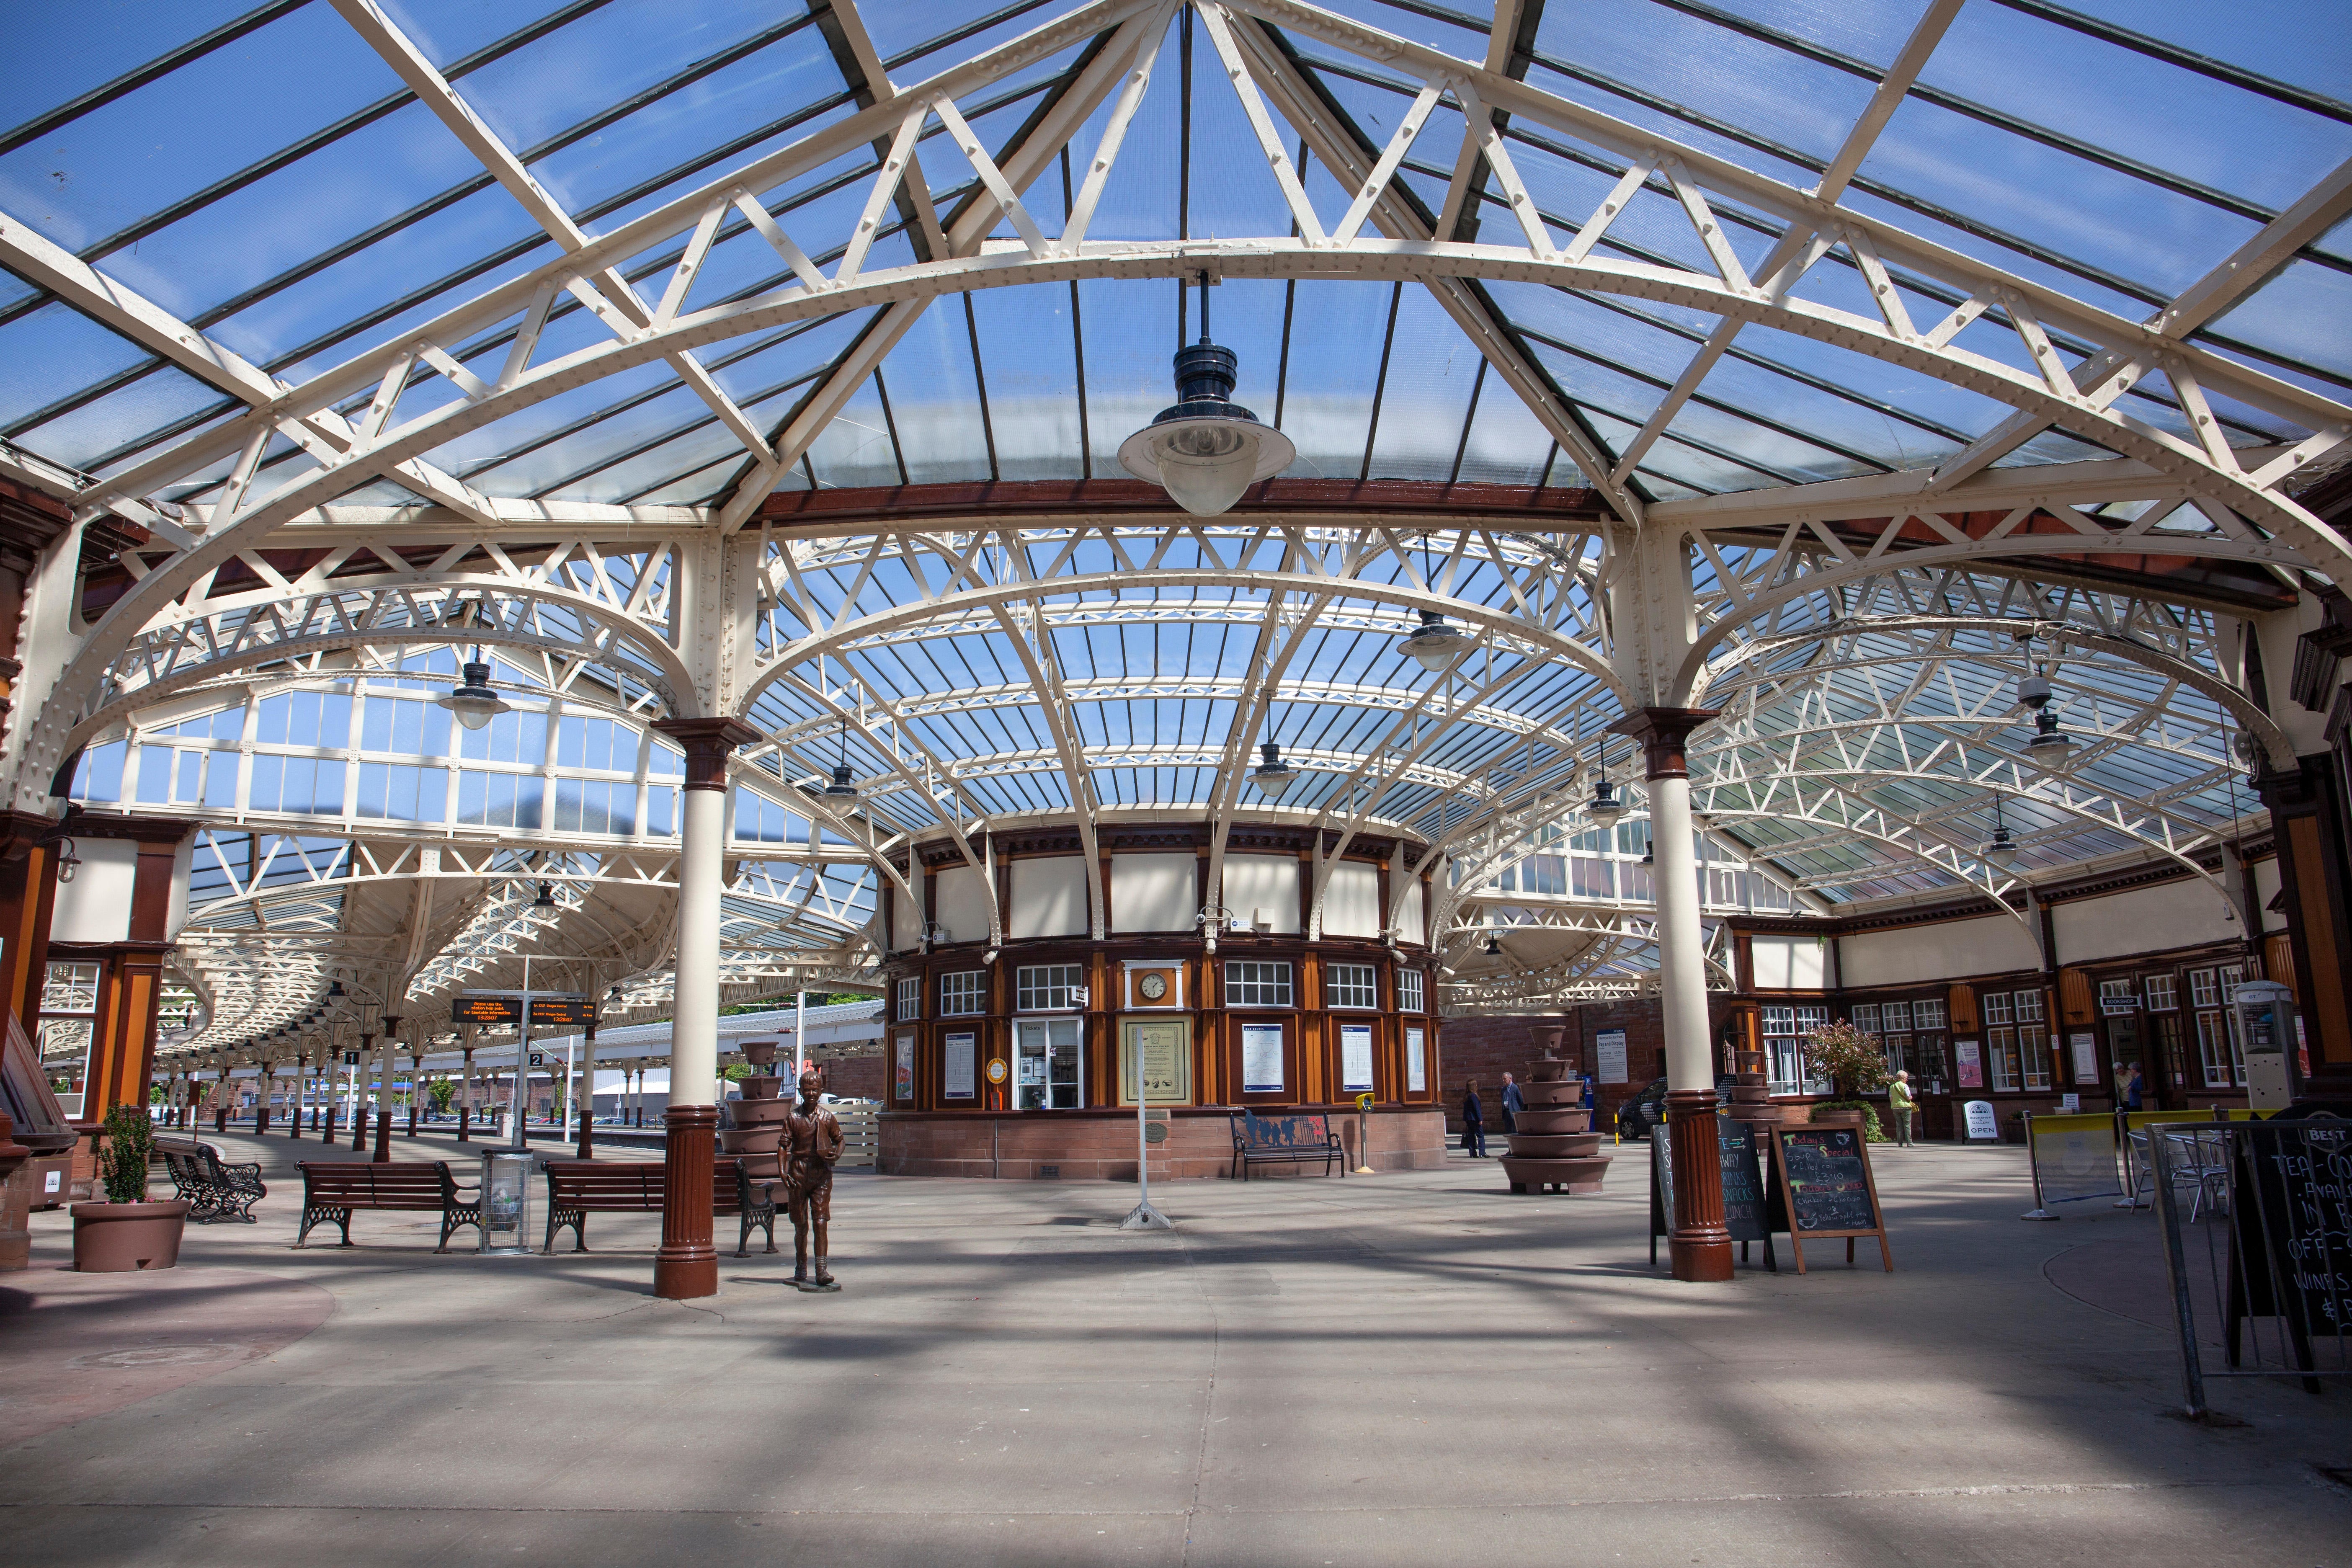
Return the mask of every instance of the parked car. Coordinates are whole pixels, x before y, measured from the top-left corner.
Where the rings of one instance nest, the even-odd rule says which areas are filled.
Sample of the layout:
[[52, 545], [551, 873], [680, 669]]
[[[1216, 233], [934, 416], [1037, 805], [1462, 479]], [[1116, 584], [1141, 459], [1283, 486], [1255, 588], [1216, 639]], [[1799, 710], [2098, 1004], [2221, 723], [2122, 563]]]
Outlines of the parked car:
[[1632, 1099], [1620, 1104], [1615, 1114], [1619, 1138], [1629, 1141], [1645, 1139], [1652, 1129], [1665, 1125], [1665, 1099], [1667, 1091], [1667, 1079], [1662, 1077], [1654, 1080]]

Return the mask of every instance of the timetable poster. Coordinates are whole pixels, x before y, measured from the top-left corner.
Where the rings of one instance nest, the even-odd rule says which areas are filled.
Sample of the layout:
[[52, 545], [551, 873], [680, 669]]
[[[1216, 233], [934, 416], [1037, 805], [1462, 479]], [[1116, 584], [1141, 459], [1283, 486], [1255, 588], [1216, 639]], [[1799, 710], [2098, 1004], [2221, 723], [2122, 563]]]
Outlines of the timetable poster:
[[1244, 1093], [1279, 1093], [1285, 1089], [1284, 1027], [1278, 1024], [1244, 1024], [1242, 1028], [1243, 1063], [1243, 1088]]

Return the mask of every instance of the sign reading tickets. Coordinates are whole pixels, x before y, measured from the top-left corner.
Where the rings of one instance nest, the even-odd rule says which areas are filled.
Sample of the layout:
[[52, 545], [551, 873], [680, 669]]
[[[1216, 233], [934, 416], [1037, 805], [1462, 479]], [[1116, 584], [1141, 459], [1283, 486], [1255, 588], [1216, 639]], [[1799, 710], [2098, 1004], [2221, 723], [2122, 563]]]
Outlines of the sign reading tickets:
[[1340, 1033], [1343, 1091], [1349, 1093], [1370, 1091], [1373, 1087], [1373, 1059], [1372, 1029], [1369, 1024], [1342, 1024]]
[[1605, 1083], [1623, 1083], [1628, 1081], [1626, 1032], [1620, 1029], [1601, 1031], [1594, 1037], [1599, 1081]]
[[1243, 1062], [1243, 1089], [1245, 1093], [1279, 1093], [1285, 1089], [1284, 1030], [1282, 1025], [1245, 1024], [1242, 1027]]
[[943, 1098], [947, 1100], [973, 1100], [977, 1098], [976, 1071], [976, 1034], [970, 1032], [946, 1034], [944, 1038]]

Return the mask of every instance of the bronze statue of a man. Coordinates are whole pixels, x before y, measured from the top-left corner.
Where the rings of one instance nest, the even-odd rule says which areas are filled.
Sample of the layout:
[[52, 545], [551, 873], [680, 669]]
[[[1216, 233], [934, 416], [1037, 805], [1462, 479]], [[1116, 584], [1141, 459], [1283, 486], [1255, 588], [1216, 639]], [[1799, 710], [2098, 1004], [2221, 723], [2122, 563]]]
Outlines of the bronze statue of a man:
[[[819, 1102], [824, 1081], [821, 1068], [811, 1067], [799, 1075], [797, 1104], [786, 1120], [782, 1152], [782, 1194], [794, 1231], [795, 1271], [792, 1283], [804, 1291], [837, 1291], [838, 1283], [826, 1268], [833, 1170], [844, 1149], [844, 1136], [832, 1111]], [[815, 1273], [810, 1273], [811, 1227], [814, 1232]]]

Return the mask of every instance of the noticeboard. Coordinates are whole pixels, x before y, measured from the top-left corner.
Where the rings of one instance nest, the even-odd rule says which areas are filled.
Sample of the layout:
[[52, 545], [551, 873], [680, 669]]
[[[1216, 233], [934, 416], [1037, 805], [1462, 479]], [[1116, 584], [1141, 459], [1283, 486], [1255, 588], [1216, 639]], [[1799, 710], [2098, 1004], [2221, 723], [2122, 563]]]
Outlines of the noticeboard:
[[2257, 1122], [2231, 1130], [2237, 1195], [2231, 1205], [2229, 1332], [2234, 1353], [2242, 1317], [2284, 1318], [2302, 1370], [2313, 1368], [2310, 1339], [2352, 1335], [2352, 1131], [2338, 1120]]
[[463, 1025], [490, 1026], [517, 1024], [521, 1018], [520, 996], [480, 994], [467, 994], [453, 999], [451, 1014], [453, 1023]]
[[1849, 1264], [1853, 1260], [1853, 1238], [1869, 1235], [1878, 1239], [1885, 1269], [1892, 1272], [1891, 1251], [1861, 1129], [1839, 1126], [1774, 1128], [1776, 1173], [1790, 1224], [1790, 1232], [1800, 1274], [1805, 1273], [1804, 1239], [1846, 1238]]

